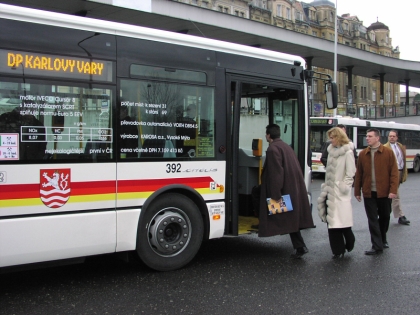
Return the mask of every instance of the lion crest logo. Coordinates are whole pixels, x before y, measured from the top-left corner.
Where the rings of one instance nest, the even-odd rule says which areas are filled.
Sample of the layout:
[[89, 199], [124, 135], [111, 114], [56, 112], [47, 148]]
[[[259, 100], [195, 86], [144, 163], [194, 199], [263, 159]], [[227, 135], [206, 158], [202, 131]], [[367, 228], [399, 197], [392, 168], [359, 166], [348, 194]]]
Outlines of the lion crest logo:
[[67, 202], [70, 197], [71, 188], [70, 187], [70, 169], [55, 169], [51, 170], [41, 169], [40, 172], [40, 197], [43, 203], [47, 206], [51, 208], [60, 208]]

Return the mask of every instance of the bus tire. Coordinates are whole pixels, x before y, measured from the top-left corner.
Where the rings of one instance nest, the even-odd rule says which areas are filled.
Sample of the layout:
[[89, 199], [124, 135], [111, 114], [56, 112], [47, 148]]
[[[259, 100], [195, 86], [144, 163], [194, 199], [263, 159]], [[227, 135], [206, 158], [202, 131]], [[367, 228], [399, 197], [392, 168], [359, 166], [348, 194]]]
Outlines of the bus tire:
[[178, 269], [186, 265], [194, 258], [200, 247], [203, 239], [204, 229], [204, 225], [202, 217], [198, 207], [192, 200], [183, 195], [175, 193], [168, 193], [157, 198], [148, 208], [138, 227], [136, 251], [142, 262], [151, 268], [160, 271], [169, 271]]
[[419, 156], [417, 156], [414, 158], [413, 165], [413, 170], [416, 174], [417, 173], [420, 171], [420, 160]]

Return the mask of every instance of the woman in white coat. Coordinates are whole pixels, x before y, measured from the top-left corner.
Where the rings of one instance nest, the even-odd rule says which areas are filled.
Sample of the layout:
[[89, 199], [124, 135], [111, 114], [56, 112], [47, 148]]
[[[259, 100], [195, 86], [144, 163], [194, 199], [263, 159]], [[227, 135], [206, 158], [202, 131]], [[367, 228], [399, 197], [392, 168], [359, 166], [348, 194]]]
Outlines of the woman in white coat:
[[334, 259], [343, 258], [346, 248], [349, 253], [354, 248], [355, 238], [351, 228], [353, 225], [353, 216], [351, 202], [351, 193], [354, 177], [356, 170], [353, 149], [354, 145], [349, 140], [344, 131], [338, 127], [334, 127], [327, 132], [329, 138], [331, 143], [328, 147], [328, 157], [325, 178], [325, 182], [321, 187], [321, 193], [318, 199], [318, 207], [319, 215], [322, 221], [328, 223], [328, 231], [330, 244]]

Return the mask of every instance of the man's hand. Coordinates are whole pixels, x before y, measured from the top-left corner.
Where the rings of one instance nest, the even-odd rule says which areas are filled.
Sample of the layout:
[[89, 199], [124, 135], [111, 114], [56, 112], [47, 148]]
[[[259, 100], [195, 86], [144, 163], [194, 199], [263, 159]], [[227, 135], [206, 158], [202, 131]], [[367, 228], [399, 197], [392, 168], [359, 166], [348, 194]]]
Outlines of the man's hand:
[[357, 199], [360, 203], [362, 199], [361, 196], [355, 196], [356, 200]]
[[389, 194], [388, 198], [391, 199], [393, 199], [397, 197], [397, 195], [392, 193], [389, 193]]

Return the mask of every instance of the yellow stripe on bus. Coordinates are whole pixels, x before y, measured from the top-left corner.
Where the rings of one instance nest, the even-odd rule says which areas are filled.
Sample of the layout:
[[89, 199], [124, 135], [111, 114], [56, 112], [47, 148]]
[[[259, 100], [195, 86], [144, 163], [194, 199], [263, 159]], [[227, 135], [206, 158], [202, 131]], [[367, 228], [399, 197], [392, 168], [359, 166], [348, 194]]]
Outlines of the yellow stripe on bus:
[[[26, 198], [24, 199], [16, 199], [2, 200], [0, 208], [20, 207], [29, 206], [41, 206], [44, 204], [40, 198]], [[108, 201], [112, 201], [116, 198], [114, 193], [109, 194], [99, 194], [93, 195], [75, 196], [71, 196], [67, 202], [68, 203], [78, 203], [89, 202]]]
[[[153, 192], [154, 191], [150, 191], [148, 192], [138, 192], [122, 193], [118, 193], [117, 195], [118, 200], [140, 199], [145, 199], [149, 197]], [[211, 190], [208, 188], [201, 188], [199, 189], [195, 189], [198, 193], [202, 195], [205, 194], [211, 194], [220, 193], [220, 189], [215, 190]]]

